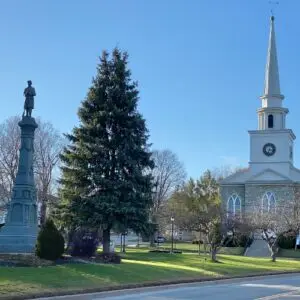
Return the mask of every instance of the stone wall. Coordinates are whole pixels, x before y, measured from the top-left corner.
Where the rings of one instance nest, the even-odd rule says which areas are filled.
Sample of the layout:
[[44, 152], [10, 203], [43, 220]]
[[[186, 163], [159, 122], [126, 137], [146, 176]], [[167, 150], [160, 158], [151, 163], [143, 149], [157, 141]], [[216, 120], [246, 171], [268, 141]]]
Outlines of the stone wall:
[[279, 209], [292, 210], [294, 201], [294, 184], [271, 185], [267, 185], [247, 184], [245, 187], [245, 213], [252, 213], [256, 211], [260, 210], [262, 203], [262, 198], [266, 192], [271, 192], [274, 194], [276, 201], [276, 208]]

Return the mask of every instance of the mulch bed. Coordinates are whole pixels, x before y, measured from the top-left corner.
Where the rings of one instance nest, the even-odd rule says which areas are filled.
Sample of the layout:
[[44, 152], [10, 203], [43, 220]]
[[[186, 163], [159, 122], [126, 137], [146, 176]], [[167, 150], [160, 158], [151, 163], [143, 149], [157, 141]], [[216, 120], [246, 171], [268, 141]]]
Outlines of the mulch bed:
[[68, 255], [65, 255], [58, 259], [54, 261], [47, 260], [41, 259], [33, 254], [0, 254], [0, 267], [43, 267], [59, 265], [70, 264], [81, 264], [94, 263], [98, 263], [121, 264], [121, 258], [118, 254], [112, 253], [110, 254], [99, 254], [94, 257], [87, 258], [85, 257], [72, 257]]
[[81, 263], [85, 263], [84, 260], [79, 259], [68, 256], [64, 256], [59, 259], [55, 261], [51, 261], [43, 259], [41, 259], [36, 256], [32, 254], [0, 254], [0, 267], [44, 267], [58, 265], [68, 264]]

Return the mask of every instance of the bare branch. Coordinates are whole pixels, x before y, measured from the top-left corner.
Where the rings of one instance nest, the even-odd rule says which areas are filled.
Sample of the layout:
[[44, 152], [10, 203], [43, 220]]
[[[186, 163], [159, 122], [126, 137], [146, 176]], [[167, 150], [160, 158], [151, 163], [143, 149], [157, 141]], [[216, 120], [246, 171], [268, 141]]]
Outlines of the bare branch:
[[178, 159], [175, 153], [169, 150], [165, 150], [159, 151], [157, 150], [153, 152], [152, 157], [154, 161], [155, 167], [152, 172], [154, 179], [155, 189], [153, 198], [154, 202], [153, 211], [154, 214], [158, 213], [158, 212], [164, 201], [166, 201], [175, 190], [177, 187], [182, 186], [186, 178], [186, 173], [183, 165]]

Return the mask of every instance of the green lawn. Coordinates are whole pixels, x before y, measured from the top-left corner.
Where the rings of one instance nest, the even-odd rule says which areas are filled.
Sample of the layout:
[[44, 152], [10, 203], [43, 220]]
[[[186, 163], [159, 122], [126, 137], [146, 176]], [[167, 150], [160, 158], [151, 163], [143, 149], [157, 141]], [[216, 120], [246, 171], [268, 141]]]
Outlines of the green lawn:
[[[181, 242], [179, 243], [174, 243], [173, 245], [174, 249], [180, 250], [184, 252], [193, 252], [198, 253], [199, 249], [199, 245], [198, 244], [186, 243]], [[219, 250], [220, 255], [221, 254], [225, 254], [240, 255], [244, 253], [244, 248], [242, 247], [224, 247]], [[171, 249], [171, 243], [167, 242], [159, 245], [159, 248], [166, 249]], [[209, 251], [209, 247], [207, 245], [206, 249], [206, 251], [203, 245], [200, 245], [200, 251], [202, 252]]]
[[299, 258], [300, 260], [300, 251], [298, 248], [296, 251], [293, 249], [280, 249], [278, 255], [278, 256], [283, 257], [295, 258]]
[[[174, 249], [184, 251], [182, 252], [187, 252], [198, 253], [199, 251], [199, 245], [197, 244], [193, 244], [190, 242], [180, 242], [178, 243], [174, 243], [173, 245]], [[224, 247], [219, 250], [220, 255], [221, 254], [240, 255], [244, 253], [245, 249], [242, 247]], [[170, 250], [171, 248], [171, 243], [169, 242], [165, 243], [158, 244], [160, 249], [165, 249]], [[138, 248], [132, 247], [126, 247], [126, 249], [140, 249], [142, 250], [149, 249], [149, 245], [142, 245]], [[207, 245], [206, 250], [203, 245], [200, 245], [200, 252], [204, 253], [205, 251], [206, 253], [209, 251], [209, 247]], [[119, 246], [115, 248], [115, 252], [120, 252], [120, 248]], [[100, 246], [99, 251], [103, 250]], [[158, 247], [156, 247], [152, 249], [156, 249]]]
[[279, 259], [277, 263], [273, 263], [268, 259], [251, 258], [240, 256], [219, 255], [220, 263], [213, 263], [209, 261], [205, 255], [200, 256], [192, 253], [180, 254], [171, 254], [149, 253], [145, 250], [129, 250], [125, 257], [121, 265], [67, 265], [51, 267], [35, 268], [8, 268], [0, 267], [0, 297], [8, 297], [8, 295], [23, 294], [27, 294], [35, 292], [82, 289], [87, 288], [99, 288], [105, 286], [113, 286], [132, 283], [137, 283], [153, 281], [203, 277], [221, 277], [227, 275], [237, 275], [259, 273], [267, 271], [300, 271], [300, 260], [286, 259]]

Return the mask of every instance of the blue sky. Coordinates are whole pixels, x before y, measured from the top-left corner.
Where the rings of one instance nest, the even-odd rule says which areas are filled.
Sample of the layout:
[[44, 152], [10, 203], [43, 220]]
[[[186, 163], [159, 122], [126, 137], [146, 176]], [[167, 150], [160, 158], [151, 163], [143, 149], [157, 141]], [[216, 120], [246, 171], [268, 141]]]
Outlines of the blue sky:
[[[103, 49], [111, 50], [115, 45], [129, 52], [133, 79], [138, 80], [141, 100], [139, 108], [146, 119], [154, 149], [168, 148], [174, 151], [184, 163], [189, 176], [197, 177], [206, 169], [230, 164], [247, 166], [249, 155], [249, 138], [247, 130], [257, 128], [256, 109], [261, 105], [258, 97], [262, 94], [269, 27], [270, 7], [267, 0], [153, 0], [149, 1], [143, 0], [35, 0], [2, 0], [1, 4], [0, 17], [1, 44], [0, 49], [0, 79], [2, 108], [0, 112], [0, 121], [22, 112], [23, 100], [22, 93], [28, 79], [32, 80], [37, 92], [34, 115], [51, 122], [62, 132], [69, 132], [77, 122], [77, 110], [86, 93], [96, 69], [98, 57]], [[300, 0], [283, 1], [275, 10], [275, 23], [282, 94], [286, 96], [284, 105], [290, 109], [286, 125], [293, 129], [296, 135], [300, 133], [300, 124], [297, 119], [300, 112], [299, 88], [300, 50], [300, 29], [299, 22]], [[300, 150], [296, 139], [295, 152], [295, 164], [300, 166]]]

